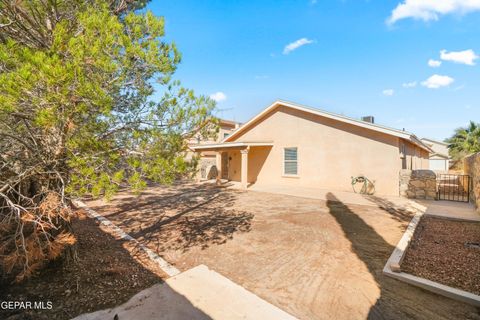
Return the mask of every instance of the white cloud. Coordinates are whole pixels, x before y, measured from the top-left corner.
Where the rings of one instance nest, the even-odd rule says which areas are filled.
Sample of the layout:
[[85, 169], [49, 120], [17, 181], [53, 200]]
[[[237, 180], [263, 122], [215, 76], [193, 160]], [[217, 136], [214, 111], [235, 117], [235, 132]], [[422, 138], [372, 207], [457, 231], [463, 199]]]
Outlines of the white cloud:
[[454, 79], [448, 76], [439, 75], [435, 74], [430, 77], [426, 80], [421, 83], [424, 86], [431, 89], [439, 89], [437, 88], [448, 86], [454, 82]]
[[386, 89], [382, 91], [382, 94], [386, 96], [393, 96], [394, 94], [394, 90], [392, 89]]
[[417, 81], [414, 81], [410, 82], [404, 83], [401, 85], [405, 88], [411, 88], [416, 87], [417, 83]]
[[411, 18], [427, 21], [432, 20], [438, 20], [439, 16], [453, 13], [464, 14], [474, 11], [480, 10], [480, 0], [404, 0], [403, 2], [398, 4], [396, 8], [392, 11], [391, 15], [387, 20], [387, 24], [393, 24], [397, 21], [402, 19]]
[[284, 55], [288, 54], [293, 51], [301, 47], [302, 46], [313, 43], [315, 41], [305, 38], [301, 38], [285, 46], [283, 52]]
[[441, 61], [432, 59], [429, 59], [428, 64], [431, 67], [436, 68], [434, 67], [439, 67], [442, 63]]
[[216, 101], [217, 102], [221, 102], [226, 100], [227, 98], [226, 94], [222, 92], [219, 91], [219, 92], [214, 93], [210, 95], [210, 97], [211, 99]]
[[440, 55], [441, 60], [450, 61], [457, 63], [469, 65], [475, 65], [475, 60], [479, 58], [479, 56], [475, 54], [474, 50], [468, 49], [470, 50], [459, 51], [455, 52], [455, 51], [448, 52], [445, 50], [441, 50]]

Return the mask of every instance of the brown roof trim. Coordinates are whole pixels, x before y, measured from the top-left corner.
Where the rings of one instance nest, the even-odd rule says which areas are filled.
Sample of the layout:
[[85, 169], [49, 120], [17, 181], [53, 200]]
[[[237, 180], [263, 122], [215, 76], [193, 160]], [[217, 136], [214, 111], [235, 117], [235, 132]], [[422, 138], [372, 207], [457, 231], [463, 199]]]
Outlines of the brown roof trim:
[[279, 100], [277, 100], [258, 114], [230, 134], [229, 136], [222, 140], [222, 142], [229, 142], [234, 141], [236, 136], [243, 132], [253, 125], [257, 121], [261, 120], [263, 116], [281, 106], [282, 106], [306, 112], [328, 118], [347, 123], [379, 132], [405, 139], [424, 149], [429, 152], [434, 151], [413, 134], [409, 132], [375, 124], [355, 119], [341, 115], [302, 105], [290, 102]]

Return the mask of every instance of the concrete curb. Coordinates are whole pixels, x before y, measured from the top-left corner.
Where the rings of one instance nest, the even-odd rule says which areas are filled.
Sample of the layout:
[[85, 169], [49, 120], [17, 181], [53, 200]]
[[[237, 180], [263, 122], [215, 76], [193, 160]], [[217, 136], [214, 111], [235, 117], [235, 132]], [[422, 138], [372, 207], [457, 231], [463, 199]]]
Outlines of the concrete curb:
[[[480, 307], [480, 296], [472, 293], [451, 287], [423, 278], [412, 275], [401, 271], [400, 266], [415, 230], [420, 220], [420, 219], [425, 213], [421, 212], [415, 215], [410, 222], [407, 229], [389, 258], [383, 270], [383, 274], [396, 279], [422, 288], [435, 293], [441, 295], [479, 307]], [[471, 220], [454, 218], [453, 220], [473, 221]], [[444, 218], [446, 217], [432, 215], [428, 214], [428, 215], [440, 218]]]
[[180, 274], [180, 271], [170, 264], [157, 254], [153, 251], [139, 242], [109, 220], [103, 216], [99, 214], [94, 210], [90, 208], [83, 202], [79, 200], [74, 200], [73, 202], [75, 206], [84, 210], [85, 210], [88, 216], [98, 221], [103, 225], [111, 229], [120, 239], [134, 242], [137, 247], [145, 253], [146, 253], [150, 260], [157, 264], [160, 269], [166, 274], [170, 277]]

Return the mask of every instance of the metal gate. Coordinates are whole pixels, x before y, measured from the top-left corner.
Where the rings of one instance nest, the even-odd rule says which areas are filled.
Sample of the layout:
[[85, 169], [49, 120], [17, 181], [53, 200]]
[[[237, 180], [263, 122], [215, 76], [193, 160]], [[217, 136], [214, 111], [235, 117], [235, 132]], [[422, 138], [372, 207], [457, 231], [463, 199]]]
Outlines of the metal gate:
[[470, 198], [470, 176], [466, 175], [446, 174], [437, 174], [437, 200], [445, 200], [463, 202], [469, 202]]

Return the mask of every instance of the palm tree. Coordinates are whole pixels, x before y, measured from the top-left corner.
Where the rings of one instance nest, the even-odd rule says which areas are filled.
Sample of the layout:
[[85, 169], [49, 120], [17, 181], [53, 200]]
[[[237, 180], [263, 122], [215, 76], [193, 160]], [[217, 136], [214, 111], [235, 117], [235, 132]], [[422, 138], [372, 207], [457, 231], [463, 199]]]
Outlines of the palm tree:
[[468, 155], [475, 153], [480, 152], [480, 124], [470, 121], [469, 125], [465, 128], [461, 127], [455, 130], [455, 134], [451, 137], [445, 140], [449, 145], [448, 145], [450, 156], [455, 160], [459, 160]]

